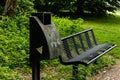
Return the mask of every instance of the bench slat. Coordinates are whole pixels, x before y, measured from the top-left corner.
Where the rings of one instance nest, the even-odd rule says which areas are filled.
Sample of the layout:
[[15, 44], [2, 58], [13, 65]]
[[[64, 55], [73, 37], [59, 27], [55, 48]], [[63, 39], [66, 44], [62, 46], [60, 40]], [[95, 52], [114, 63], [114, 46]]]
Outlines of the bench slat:
[[79, 53], [76, 42], [74, 37], [72, 37], [72, 39], [74, 46], [76, 52], [79, 56]]
[[92, 42], [91, 44], [90, 38], [88, 32], [85, 32], [85, 35], [88, 46], [90, 49], [92, 46]]
[[79, 35], [79, 39], [83, 50], [85, 51], [85, 48], [83, 42], [81, 35]]
[[91, 29], [91, 35], [93, 36], [91, 36], [95, 45], [97, 45], [97, 42], [95, 36], [93, 32], [93, 29]]
[[64, 46], [63, 46], [68, 58], [71, 59], [72, 58], [70, 50], [68, 44], [67, 40], [64, 40], [63, 43]]

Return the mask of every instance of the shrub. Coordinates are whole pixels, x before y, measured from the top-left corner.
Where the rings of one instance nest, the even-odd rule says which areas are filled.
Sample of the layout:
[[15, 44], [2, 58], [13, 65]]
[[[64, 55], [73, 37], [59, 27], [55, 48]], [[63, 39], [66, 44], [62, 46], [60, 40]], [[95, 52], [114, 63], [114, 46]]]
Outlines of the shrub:
[[[17, 8], [17, 10], [16, 15], [15, 15], [11, 17], [4, 16], [0, 16], [0, 38], [1, 36], [0, 41], [0, 64], [1, 62], [0, 69], [0, 80], [13, 80], [18, 78], [20, 77], [19, 75], [21, 74], [16, 74], [18, 73], [13, 70], [16, 69], [18, 67], [22, 68], [26, 67], [27, 64], [29, 64], [28, 57], [29, 59], [29, 19], [30, 13], [34, 11], [32, 0], [18, 0], [19, 2]], [[0, 7], [1, 9], [1, 5]]]
[[[11, 74], [11, 75], [8, 76], [12, 76], [11, 77], [12, 79], [13, 77], [12, 78], [13, 75], [10, 73], [9, 72], [12, 70], [10, 69], [14, 69], [18, 67], [24, 68], [28, 63], [29, 49], [29, 32], [28, 27], [29, 29], [28, 25], [29, 19], [27, 16], [28, 15], [21, 15], [19, 16], [15, 16], [11, 18], [9, 17], [2, 17], [2, 20], [0, 20], [0, 38], [1, 36], [0, 41], [0, 61], [1, 65], [6, 71], [3, 75], [4, 76], [4, 74], [8, 75], [9, 74]], [[8, 77], [7, 75], [6, 78], [4, 77], [3, 78], [2, 80], [9, 80], [11, 79], [6, 79]], [[2, 76], [2, 74], [0, 75]], [[7, 72], [8, 70], [8, 73]]]
[[26, 13], [28, 14], [35, 11], [33, 7], [34, 7], [33, 0], [18, 0], [17, 13], [18, 14], [25, 14], [23, 13], [27, 14]]
[[71, 20], [68, 18], [67, 17], [65, 18], [53, 17], [53, 21], [55, 24], [59, 32], [61, 37], [63, 37], [77, 32], [83, 30], [83, 28], [79, 26], [85, 21], [83, 19], [79, 18], [75, 20]]
[[0, 46], [1, 50], [1, 54], [2, 54], [6, 55], [9, 59], [8, 63], [11, 67], [12, 69], [14, 65], [14, 67], [17, 66], [22, 67], [23, 65], [23, 63], [27, 63], [22, 61], [26, 60], [24, 59], [28, 57], [29, 56], [25, 54], [28, 53], [29, 45], [29, 38], [28, 23], [28, 18], [24, 16], [21, 15], [21, 16], [18, 17], [20, 18], [16, 17], [14, 18], [2, 17], [2, 20], [0, 22], [0, 27], [1, 25], [0, 30], [1, 30], [0, 35], [3, 38], [0, 38], [1, 43]]
[[20, 75], [16, 72], [15, 72], [12, 70], [7, 66], [1, 66], [0, 64], [0, 80], [14, 80], [12, 79], [16, 80], [17, 78], [21, 79], [23, 77]]

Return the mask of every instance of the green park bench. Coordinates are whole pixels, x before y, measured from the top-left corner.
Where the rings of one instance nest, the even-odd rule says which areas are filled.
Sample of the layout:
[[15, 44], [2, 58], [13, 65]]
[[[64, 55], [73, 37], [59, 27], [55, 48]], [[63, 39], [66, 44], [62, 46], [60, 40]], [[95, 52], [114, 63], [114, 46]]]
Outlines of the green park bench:
[[94, 62], [103, 55], [115, 47], [116, 45], [111, 43], [97, 44], [94, 33], [93, 34], [93, 29], [87, 29], [89, 30], [85, 30], [72, 35], [70, 35], [61, 39], [62, 40], [64, 52], [59, 56], [60, 60], [61, 63], [65, 65], [73, 65], [73, 76], [76, 76], [78, 73], [78, 64], [89, 65], [89, 64]]
[[60, 62], [65, 65], [73, 65], [73, 77], [77, 78], [78, 70], [78, 64], [87, 65], [88, 65], [94, 62], [102, 56], [107, 52], [113, 49], [116, 45], [111, 43], [97, 44], [94, 33], [93, 34], [93, 29], [90, 29], [79, 32], [68, 36], [61, 39], [57, 30], [53, 22], [51, 22], [51, 14], [47, 12], [46, 13], [42, 13], [43, 12], [39, 13], [33, 13], [31, 17], [30, 18], [30, 61], [32, 68], [32, 79], [35, 80], [40, 80], [40, 71], [39, 73], [40, 67], [40, 62], [38, 61], [44, 60], [55, 59], [53, 58], [59, 57]]

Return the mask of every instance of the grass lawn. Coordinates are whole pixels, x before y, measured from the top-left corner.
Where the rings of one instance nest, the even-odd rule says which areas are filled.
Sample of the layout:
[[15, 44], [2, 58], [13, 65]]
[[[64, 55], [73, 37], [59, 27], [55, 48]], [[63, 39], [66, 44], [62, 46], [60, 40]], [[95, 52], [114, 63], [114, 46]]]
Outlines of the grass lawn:
[[98, 42], [100, 43], [109, 42], [117, 44], [117, 47], [109, 53], [115, 56], [113, 57], [120, 58], [120, 52], [119, 54], [120, 48], [120, 14], [117, 13], [117, 14], [106, 16], [108, 17], [88, 17], [86, 18], [85, 16], [84, 20], [86, 21], [82, 24], [82, 27], [86, 29], [89, 28], [93, 28]]

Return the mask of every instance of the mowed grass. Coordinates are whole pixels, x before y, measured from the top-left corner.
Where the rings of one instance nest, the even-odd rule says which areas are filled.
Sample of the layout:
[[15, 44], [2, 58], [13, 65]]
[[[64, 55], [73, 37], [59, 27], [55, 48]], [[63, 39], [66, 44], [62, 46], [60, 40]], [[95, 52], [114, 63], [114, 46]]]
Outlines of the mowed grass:
[[112, 55], [116, 58], [120, 58], [120, 15], [114, 14], [115, 15], [111, 15], [104, 17], [86, 17], [84, 18], [85, 22], [83, 23], [81, 27], [85, 28], [85, 29], [89, 28], [93, 28], [96, 38], [98, 43], [105, 43], [107, 42], [110, 43], [108, 42], [116, 44], [117, 46], [114, 50], [110, 51], [109, 55], [110, 54]]

